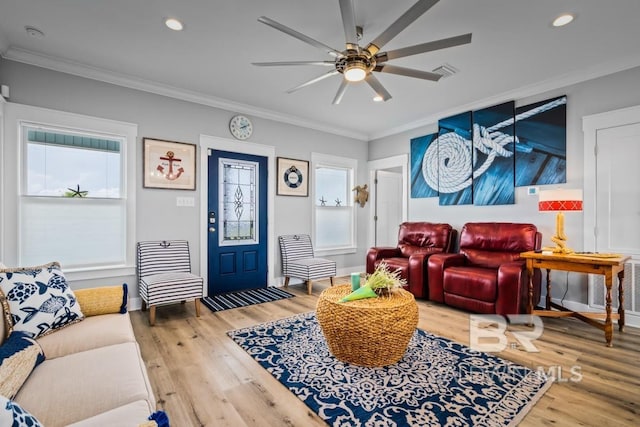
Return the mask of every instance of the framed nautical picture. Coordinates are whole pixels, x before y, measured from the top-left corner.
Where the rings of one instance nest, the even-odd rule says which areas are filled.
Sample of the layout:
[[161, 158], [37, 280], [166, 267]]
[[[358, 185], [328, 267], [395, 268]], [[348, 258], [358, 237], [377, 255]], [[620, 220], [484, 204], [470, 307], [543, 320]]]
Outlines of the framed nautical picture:
[[146, 188], [154, 188], [188, 190], [195, 190], [196, 166], [196, 146], [192, 144], [148, 138], [143, 138], [143, 175], [144, 173], [143, 186]]
[[304, 160], [300, 160], [278, 157], [277, 160], [277, 195], [308, 197], [309, 185], [309, 162]]

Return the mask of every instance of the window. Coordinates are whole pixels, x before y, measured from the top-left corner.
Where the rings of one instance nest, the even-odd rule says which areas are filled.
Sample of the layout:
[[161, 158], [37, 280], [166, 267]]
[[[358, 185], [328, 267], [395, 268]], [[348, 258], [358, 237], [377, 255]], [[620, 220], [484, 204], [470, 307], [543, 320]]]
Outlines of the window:
[[60, 261], [63, 267], [75, 280], [133, 274], [135, 263], [135, 146], [137, 130], [136, 125], [15, 104], [11, 106], [6, 119], [15, 119], [16, 131], [7, 135], [17, 141], [15, 154], [17, 171], [14, 190], [9, 186], [5, 187], [7, 199], [15, 197], [15, 221], [13, 212], [6, 216], [4, 248], [13, 248], [16, 257], [15, 265], [37, 265], [55, 260]]
[[348, 159], [316, 153], [312, 153], [314, 193], [314, 246], [317, 251], [330, 251], [334, 253], [355, 252], [355, 208], [351, 190], [354, 186], [354, 179], [356, 172], [357, 161], [353, 159]]

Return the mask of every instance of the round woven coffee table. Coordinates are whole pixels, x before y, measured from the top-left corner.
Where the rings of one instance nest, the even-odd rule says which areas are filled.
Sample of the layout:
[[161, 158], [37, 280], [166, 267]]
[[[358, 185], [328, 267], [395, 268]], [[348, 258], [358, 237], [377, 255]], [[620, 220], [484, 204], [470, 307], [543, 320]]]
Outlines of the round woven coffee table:
[[418, 323], [418, 309], [413, 294], [399, 288], [389, 295], [341, 303], [337, 302], [352, 291], [350, 285], [338, 285], [326, 289], [321, 294], [317, 303], [316, 314], [330, 351], [337, 358], [342, 361], [362, 366], [377, 367], [394, 364], [402, 358]]

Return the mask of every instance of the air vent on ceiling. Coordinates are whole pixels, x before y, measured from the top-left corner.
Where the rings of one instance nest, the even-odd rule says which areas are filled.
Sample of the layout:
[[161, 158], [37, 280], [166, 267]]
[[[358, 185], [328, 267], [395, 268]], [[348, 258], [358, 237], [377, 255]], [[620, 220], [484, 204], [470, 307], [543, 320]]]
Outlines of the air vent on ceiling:
[[444, 79], [445, 78], [449, 77], [457, 73], [458, 73], [459, 70], [451, 65], [446, 63], [432, 70], [432, 72], [442, 75]]

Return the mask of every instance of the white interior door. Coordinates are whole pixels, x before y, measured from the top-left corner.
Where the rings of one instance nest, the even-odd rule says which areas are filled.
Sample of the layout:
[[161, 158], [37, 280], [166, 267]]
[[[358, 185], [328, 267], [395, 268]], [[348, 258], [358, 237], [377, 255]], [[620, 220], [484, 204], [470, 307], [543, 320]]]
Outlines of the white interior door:
[[375, 246], [396, 246], [398, 241], [398, 235], [399, 225], [402, 221], [402, 190], [403, 182], [402, 173], [398, 171], [388, 170], [378, 170], [376, 173], [376, 183], [375, 212], [374, 216], [375, 226]]
[[[624, 306], [626, 314], [626, 323], [633, 326], [640, 326], [640, 106], [584, 117], [583, 122], [583, 129], [585, 133], [585, 249], [606, 252], [620, 253], [631, 257], [624, 270]], [[595, 307], [603, 307], [605, 303], [605, 294], [602, 275], [590, 275], [589, 304]], [[614, 307], [618, 306], [617, 286], [615, 285], [613, 303]]]
[[640, 259], [640, 123], [599, 130], [596, 144], [596, 250], [602, 252], [611, 252], [627, 254]]
[[[368, 161], [370, 198], [370, 214], [368, 246], [397, 246], [398, 225], [407, 220], [409, 191], [408, 178], [408, 155], [404, 154], [381, 159]], [[381, 182], [375, 183], [379, 177]]]

